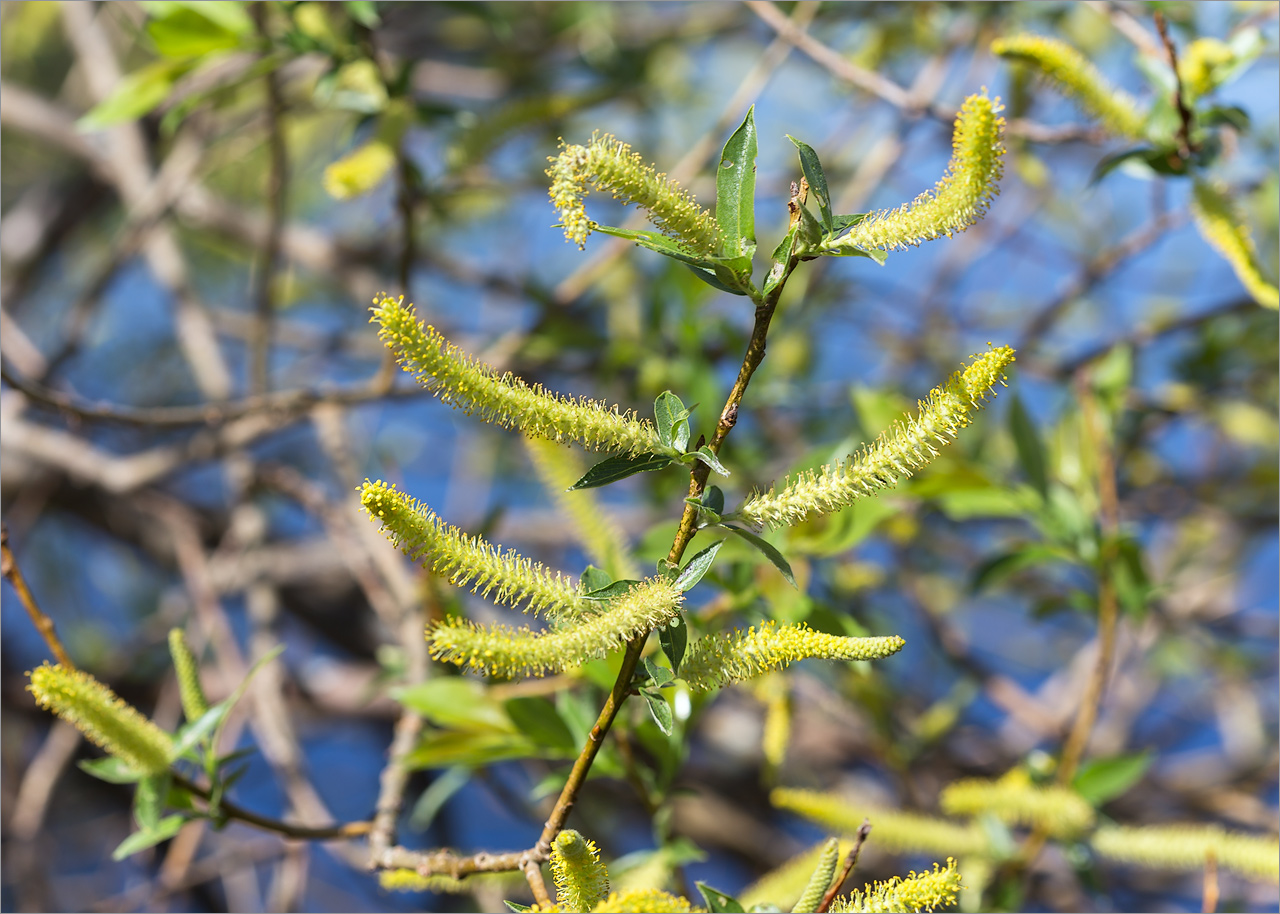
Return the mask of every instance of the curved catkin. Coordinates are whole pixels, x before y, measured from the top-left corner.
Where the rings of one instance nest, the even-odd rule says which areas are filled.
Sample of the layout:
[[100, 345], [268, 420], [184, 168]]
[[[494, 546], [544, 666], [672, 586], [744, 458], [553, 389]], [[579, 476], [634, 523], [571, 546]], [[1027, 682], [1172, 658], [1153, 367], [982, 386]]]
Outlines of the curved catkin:
[[458, 586], [472, 585], [472, 590], [496, 603], [519, 607], [522, 603], [526, 612], [551, 616], [573, 616], [596, 611], [596, 605], [581, 598], [576, 584], [570, 579], [510, 550], [504, 552], [477, 536], [470, 536], [444, 522], [426, 506], [381, 480], [366, 481], [361, 490], [361, 504], [370, 515], [381, 522], [388, 537], [408, 556]]
[[690, 645], [680, 668], [680, 676], [693, 691], [702, 691], [755, 678], [796, 661], [808, 658], [851, 661], [879, 659], [897, 652], [906, 642], [898, 636], [874, 637], [841, 637], [815, 631], [804, 624], [784, 625], [769, 620], [756, 627], [702, 638]]
[[200, 682], [198, 664], [185, 640], [183, 629], [175, 628], [169, 631], [168, 641], [178, 683], [181, 702], [187, 722], [196, 722], [207, 712], [209, 707]]
[[502, 374], [466, 354], [416, 318], [412, 306], [384, 294], [374, 300], [372, 322], [380, 324], [379, 338], [392, 349], [402, 367], [444, 402], [499, 426], [519, 429], [527, 435], [557, 441], [575, 441], [592, 450], [634, 452], [664, 450], [652, 424], [597, 401], [567, 397], [547, 391], [539, 384], [531, 385], [509, 373]]
[[982, 94], [968, 97], [958, 113], [953, 134], [953, 152], [948, 168], [934, 189], [895, 209], [885, 210], [869, 215], [838, 239], [824, 243], [818, 250], [834, 254], [850, 250], [891, 250], [905, 248], [963, 231], [983, 217], [993, 196], [998, 193], [998, 183], [1002, 175], [1004, 146], [1001, 139], [1004, 120], [998, 113], [1004, 109], [998, 99], [992, 100]]
[[1032, 34], [1021, 34], [995, 40], [991, 46], [993, 53], [1006, 58], [1026, 63], [1034, 67], [1085, 111], [1103, 124], [1111, 133], [1140, 140], [1144, 135], [1144, 116], [1139, 112], [1135, 100], [1126, 93], [1111, 86], [1094, 66], [1075, 48], [1061, 41]]
[[836, 838], [829, 838], [823, 847], [821, 856], [800, 898], [792, 909], [792, 914], [808, 914], [817, 910], [830, 885], [840, 858], [839, 847], [840, 841]]
[[828, 909], [836, 914], [871, 914], [881, 912], [931, 912], [955, 904], [961, 885], [961, 874], [957, 871], [955, 859], [948, 857], [945, 870], [935, 863], [933, 871], [911, 872], [907, 878], [893, 877], [886, 881], [870, 884], [846, 897], [837, 898]]
[[567, 829], [560, 832], [552, 843], [550, 864], [557, 892], [556, 904], [561, 910], [582, 912], [589, 911], [608, 894], [610, 886], [606, 868], [600, 861], [599, 852], [594, 842], [586, 839], [576, 830]]
[[483, 626], [455, 617], [445, 620], [428, 630], [427, 636], [432, 656], [484, 675], [507, 678], [516, 678], [557, 673], [603, 656], [626, 640], [668, 623], [678, 616], [683, 597], [679, 589], [664, 578], [653, 578], [636, 585], [612, 603], [606, 611], [592, 617], [575, 620], [551, 631], [537, 632], [500, 625]]
[[1280, 882], [1280, 844], [1275, 836], [1252, 835], [1228, 831], [1216, 826], [1180, 825], [1130, 827], [1101, 826], [1090, 839], [1096, 854], [1110, 859], [1158, 869], [1193, 871], [1204, 869], [1208, 855], [1212, 855], [1219, 866], [1249, 878], [1276, 883]]
[[1280, 292], [1275, 284], [1265, 278], [1258, 263], [1256, 247], [1240, 213], [1232, 203], [1223, 186], [1215, 182], [1197, 180], [1194, 185], [1191, 209], [1197, 227], [1201, 235], [1229, 264], [1248, 292], [1259, 304], [1272, 309], [1280, 308]]
[[38, 704], [74, 726], [88, 739], [135, 770], [146, 775], [160, 774], [167, 770], [173, 759], [175, 748], [172, 737], [144, 715], [118, 697], [105, 685], [87, 673], [46, 663], [29, 673], [30, 681], [27, 688], [35, 697]]
[[607, 134], [593, 137], [587, 145], [565, 145], [557, 157], [547, 159], [552, 163], [546, 174], [552, 179], [549, 195], [559, 214], [567, 239], [582, 248], [596, 224], [587, 217], [583, 203], [589, 185], [598, 190], [608, 191], [625, 204], [633, 203], [649, 212], [649, 218], [659, 230], [670, 237], [689, 253], [710, 257], [718, 254], [722, 245], [718, 227], [711, 213], [699, 207], [694, 199], [676, 183], [644, 162], [629, 146]]
[[941, 811], [953, 816], [974, 816], [989, 812], [1003, 821], [1039, 828], [1054, 838], [1080, 834], [1092, 827], [1095, 817], [1093, 807], [1081, 796], [1068, 788], [1052, 785], [1035, 785], [1019, 768], [1007, 775], [998, 780], [968, 779], [953, 782], [943, 790], [940, 800]]
[[937, 449], [949, 443], [961, 428], [966, 427], [996, 383], [1004, 383], [1004, 369], [1015, 360], [1013, 348], [1000, 347], [973, 357], [973, 362], [930, 393], [926, 400], [920, 401], [918, 414], [894, 425], [871, 444], [837, 464], [802, 473], [788, 481], [784, 488], [754, 495], [739, 509], [738, 514], [754, 524], [776, 527], [797, 524], [814, 517], [838, 511], [860, 498], [894, 486], [900, 479], [925, 466], [939, 453]]

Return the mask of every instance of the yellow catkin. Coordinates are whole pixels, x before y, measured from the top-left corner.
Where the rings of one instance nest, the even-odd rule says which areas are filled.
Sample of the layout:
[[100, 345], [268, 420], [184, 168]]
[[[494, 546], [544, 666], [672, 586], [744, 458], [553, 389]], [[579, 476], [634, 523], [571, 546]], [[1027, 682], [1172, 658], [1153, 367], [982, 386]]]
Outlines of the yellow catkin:
[[384, 890], [391, 891], [414, 892], [426, 891], [441, 894], [461, 894], [471, 891], [467, 881], [441, 874], [423, 876], [411, 869], [397, 869], [384, 871], [379, 874], [379, 883]]
[[640, 572], [631, 558], [624, 534], [605, 512], [590, 489], [567, 491], [585, 472], [585, 467], [572, 450], [543, 439], [525, 438], [525, 444], [537, 474], [560, 508], [572, 521], [580, 542], [587, 556], [615, 580], [639, 578]]
[[198, 664], [185, 640], [183, 630], [175, 628], [169, 632], [168, 641], [178, 683], [181, 703], [188, 722], [196, 722], [207, 712], [209, 707], [200, 682]]
[[1280, 843], [1274, 835], [1253, 835], [1227, 831], [1216, 826], [1182, 825], [1132, 827], [1102, 826], [1093, 834], [1091, 841], [1094, 851], [1105, 858], [1158, 869], [1199, 870], [1205, 866], [1208, 855], [1213, 854], [1218, 866], [1252, 879], [1280, 883]]
[[598, 849], [593, 841], [588, 840], [575, 830], [567, 829], [560, 832], [552, 842], [550, 865], [557, 890], [556, 906], [565, 911], [589, 911], [608, 894], [610, 885], [607, 870], [600, 860]]
[[396, 158], [394, 150], [386, 144], [379, 141], [373, 141], [357, 149], [326, 167], [323, 174], [323, 186], [329, 195], [338, 200], [347, 200], [369, 192], [382, 182], [395, 166]]
[[1258, 263], [1256, 250], [1251, 234], [1221, 183], [1196, 180], [1194, 187], [1191, 208], [1198, 229], [1203, 238], [1227, 261], [1248, 292], [1259, 304], [1272, 309], [1280, 308], [1280, 290], [1264, 276]]
[[30, 681], [27, 688], [35, 697], [38, 704], [74, 726], [88, 739], [136, 771], [149, 775], [160, 774], [167, 770], [173, 759], [175, 748], [172, 737], [144, 715], [118, 697], [105, 685], [87, 673], [46, 663], [29, 673]]
[[1061, 41], [1032, 34], [1022, 34], [998, 39], [992, 43], [992, 51], [997, 55], [1033, 66], [1085, 112], [1098, 120], [1112, 133], [1136, 139], [1143, 138], [1145, 131], [1144, 118], [1132, 97], [1110, 85], [1093, 65], [1075, 48]]
[[911, 872], [907, 878], [894, 877], [886, 881], [867, 885], [847, 898], [836, 898], [829, 910], [838, 914], [878, 914], [882, 912], [932, 912], [955, 903], [961, 884], [961, 878], [953, 858], [948, 858], [946, 868], [941, 868], [935, 862], [933, 870], [920, 873]]
[[840, 795], [792, 788], [778, 788], [771, 792], [770, 799], [774, 806], [794, 812], [837, 833], [854, 834], [865, 818], [869, 819], [873, 828], [872, 835], [877, 847], [890, 851], [914, 852], [930, 854], [964, 854], [988, 852], [988, 840], [978, 825], [956, 823], [931, 817], [864, 805], [856, 805]]
[[567, 239], [583, 249], [587, 237], [596, 226], [586, 215], [583, 203], [589, 186], [610, 192], [625, 204], [633, 203], [649, 212], [650, 220], [689, 253], [710, 257], [719, 254], [722, 245], [717, 224], [711, 214], [697, 205], [696, 201], [676, 183], [644, 162], [629, 146], [607, 134], [593, 137], [587, 145], [565, 145], [558, 156], [547, 160], [552, 163], [546, 174], [552, 179], [549, 195], [558, 212]]
[[810, 914], [817, 910], [830, 885], [840, 859], [838, 838], [830, 838], [823, 847], [822, 854], [800, 898], [792, 909], [792, 914]]
[[756, 697], [765, 705], [765, 716], [762, 735], [762, 751], [769, 770], [776, 771], [784, 761], [791, 733], [792, 711], [788, 678], [781, 673], [772, 673], [761, 678], [755, 688]]
[[559, 442], [574, 441], [591, 450], [631, 452], [665, 451], [652, 423], [593, 400], [562, 396], [544, 389], [540, 384], [531, 385], [510, 373], [501, 374], [461, 351], [431, 327], [418, 320], [411, 304], [384, 294], [375, 299], [371, 321], [380, 325], [379, 338], [394, 352], [402, 368], [415, 376], [420, 383], [446, 403], [493, 424], [521, 430], [527, 435]]
[[1006, 345], [972, 357], [973, 361], [919, 403], [919, 413], [898, 422], [875, 441], [839, 463], [799, 474], [780, 489], [754, 495], [737, 512], [752, 523], [775, 527], [800, 523], [810, 518], [841, 510], [857, 499], [888, 488], [928, 464], [961, 429], [971, 424], [972, 418], [997, 383], [1004, 383], [1004, 369], [1014, 361], [1014, 350]]
[[991, 199], [998, 191], [1004, 148], [1001, 138], [1004, 121], [999, 115], [1002, 105], [984, 94], [967, 97], [957, 116], [953, 136], [953, 152], [948, 168], [933, 190], [900, 207], [870, 214], [841, 237], [823, 244], [818, 251], [836, 254], [849, 250], [892, 250], [908, 247], [963, 231], [982, 218]]
[[704, 637], [690, 645], [680, 669], [680, 675], [693, 691], [702, 691], [752, 679], [806, 658], [849, 661], [881, 659], [899, 651], [906, 642], [898, 636], [868, 637], [844, 637], [818, 632], [801, 623], [794, 625], [780, 625], [774, 621], [767, 621], [757, 627]]
[[593, 910], [599, 914], [642, 914], [647, 911], [651, 914], [692, 914], [706, 910], [695, 906], [686, 898], [655, 889], [646, 889], [622, 893], [613, 893]]
[[662, 578], [653, 578], [635, 585], [598, 615], [569, 622], [558, 628], [543, 632], [512, 628], [502, 625], [482, 626], [454, 616], [430, 628], [427, 634], [432, 656], [477, 673], [505, 678], [540, 676], [565, 670], [604, 656], [627, 640], [666, 624], [678, 617], [683, 595], [672, 583]]
[[1064, 837], [1078, 834], [1089, 829], [1094, 824], [1095, 814], [1093, 808], [1085, 799], [1070, 789], [1052, 785], [1034, 785], [1024, 772], [1016, 769], [999, 780], [967, 779], [954, 782], [943, 790], [940, 800], [941, 809], [951, 816], [972, 816], [990, 812], [1002, 821], [1040, 828], [1053, 837]]
[[472, 585], [472, 590], [497, 603], [524, 607], [527, 612], [558, 616], [571, 616], [595, 612], [598, 605], [582, 599], [575, 582], [509, 550], [504, 552], [477, 536], [470, 536], [447, 524], [423, 504], [381, 480], [366, 481], [361, 490], [361, 503], [365, 510], [382, 524], [387, 535], [406, 555], [459, 586]]

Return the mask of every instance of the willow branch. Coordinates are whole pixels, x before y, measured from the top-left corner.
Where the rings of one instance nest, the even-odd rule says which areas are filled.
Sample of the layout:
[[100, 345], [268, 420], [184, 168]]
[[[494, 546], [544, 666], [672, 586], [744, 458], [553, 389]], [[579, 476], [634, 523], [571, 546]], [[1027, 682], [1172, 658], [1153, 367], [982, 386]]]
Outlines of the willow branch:
[[[263, 830], [275, 833], [287, 838], [297, 840], [334, 840], [355, 838], [368, 834], [373, 823], [367, 821], [359, 821], [327, 826], [305, 826], [284, 822], [259, 815], [222, 798], [218, 804], [218, 811], [228, 817]], [[181, 775], [173, 772], [172, 777], [175, 784], [206, 801], [210, 800], [210, 791]]]
[[68, 669], [76, 669], [66, 652], [57, 635], [54, 623], [39, 607], [18, 566], [9, 545], [8, 525], [0, 524], [0, 570], [13, 587], [34, 625], [46, 642], [58, 663]]
[[[288, 159], [283, 126], [284, 105], [278, 72], [271, 68], [264, 77], [267, 100], [266, 109], [270, 166], [267, 178], [266, 197], [268, 206], [266, 239], [262, 247], [261, 265], [258, 271], [255, 293], [255, 325], [251, 343], [250, 388], [255, 394], [267, 393], [270, 385], [270, 356], [275, 305], [274, 294], [276, 272], [281, 253], [285, 214]], [[251, 6], [258, 32], [269, 49], [270, 41], [266, 24], [267, 4], [258, 3]]]

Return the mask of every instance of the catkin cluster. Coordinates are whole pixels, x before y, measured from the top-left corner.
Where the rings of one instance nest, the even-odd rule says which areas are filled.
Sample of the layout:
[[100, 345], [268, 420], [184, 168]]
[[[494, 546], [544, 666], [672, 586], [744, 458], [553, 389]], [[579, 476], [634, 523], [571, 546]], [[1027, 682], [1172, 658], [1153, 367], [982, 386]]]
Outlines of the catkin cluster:
[[946, 869], [942, 869], [935, 862], [933, 870], [920, 873], [911, 872], [907, 878], [896, 877], [869, 885], [845, 898], [838, 897], [828, 910], [837, 914], [871, 914], [881, 912], [932, 912], [955, 903], [961, 884], [961, 877], [953, 858], [948, 857]]
[[770, 793], [770, 801], [775, 807], [792, 811], [832, 831], [848, 834], [855, 832], [867, 816], [873, 821], [875, 846], [891, 851], [915, 852], [929, 854], [985, 854], [990, 852], [990, 842], [978, 824], [962, 824], [927, 816], [868, 806], [856, 806], [841, 795], [793, 788], [777, 788]]
[[608, 894], [610, 886], [607, 870], [600, 860], [599, 851], [594, 842], [586, 839], [578, 831], [567, 829], [560, 832], [552, 843], [550, 864], [557, 892], [556, 901], [557, 907], [567, 911], [590, 911]]
[[1003, 821], [1040, 828], [1049, 836], [1064, 837], [1080, 834], [1092, 827], [1095, 817], [1094, 809], [1083, 797], [1068, 788], [1052, 785], [1035, 785], [1019, 768], [998, 780], [966, 779], [953, 782], [943, 790], [940, 800], [941, 809], [949, 815], [960, 816], [990, 813]]

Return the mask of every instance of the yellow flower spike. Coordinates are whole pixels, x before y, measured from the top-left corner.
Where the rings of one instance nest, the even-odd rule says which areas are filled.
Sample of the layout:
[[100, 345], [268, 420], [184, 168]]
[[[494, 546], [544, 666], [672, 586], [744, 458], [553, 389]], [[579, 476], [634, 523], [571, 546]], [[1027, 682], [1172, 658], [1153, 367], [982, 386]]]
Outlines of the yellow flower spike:
[[792, 909], [792, 914], [805, 914], [816, 911], [827, 891], [835, 874], [840, 858], [840, 841], [836, 838], [830, 838], [823, 847], [821, 856], [800, 898]]
[[200, 682], [198, 664], [185, 640], [183, 629], [175, 628], [169, 631], [168, 642], [178, 682], [181, 702], [187, 722], [196, 722], [207, 712], [209, 707]]
[[802, 473], [788, 481], [781, 491], [770, 490], [753, 496], [738, 510], [740, 515], [754, 524], [776, 527], [797, 524], [814, 517], [838, 511], [860, 498], [894, 486], [902, 478], [927, 465], [961, 428], [966, 427], [996, 383], [1004, 382], [1004, 369], [1015, 360], [1013, 348], [999, 347], [974, 357], [974, 361], [920, 401], [918, 415], [897, 423], [873, 443], [834, 465]]
[[510, 550], [504, 552], [477, 536], [470, 536], [447, 524], [423, 504], [380, 480], [373, 482], [367, 480], [361, 490], [361, 503], [367, 512], [382, 523], [387, 537], [407, 555], [458, 586], [472, 585], [472, 590], [499, 604], [524, 607], [531, 614], [543, 613], [548, 616], [574, 616], [595, 612], [598, 605], [582, 599], [574, 581]]
[[784, 761], [791, 731], [792, 711], [788, 679], [782, 673], [772, 673], [760, 679], [755, 688], [755, 695], [765, 706], [766, 711], [762, 736], [762, 749], [769, 772], [775, 772]]
[[1221, 184], [1198, 180], [1194, 184], [1191, 208], [1196, 225], [1202, 237], [1229, 263], [1244, 287], [1259, 304], [1272, 309], [1280, 308], [1280, 290], [1263, 276], [1257, 258], [1256, 249], [1250, 232]]
[[880, 659], [899, 651], [906, 642], [898, 636], [870, 637], [841, 637], [815, 631], [804, 624], [784, 625], [769, 621], [747, 630], [703, 637], [690, 645], [680, 668], [680, 676], [693, 691], [702, 691], [755, 678], [796, 661], [808, 658], [851, 661]]
[[1194, 871], [1204, 868], [1207, 855], [1213, 854], [1219, 867], [1231, 870], [1248, 878], [1276, 883], [1280, 882], [1280, 844], [1274, 836], [1251, 835], [1226, 831], [1216, 826], [1168, 825], [1131, 827], [1102, 826], [1094, 834], [1091, 843], [1095, 852], [1109, 859], [1160, 869]]
[[1032, 34], [1023, 34], [994, 40], [991, 47], [994, 54], [1032, 65], [1086, 112], [1102, 123], [1112, 134], [1138, 139], [1144, 137], [1144, 119], [1132, 97], [1108, 84], [1099, 71], [1077, 50], [1064, 42]]
[[403, 295], [396, 300], [385, 294], [374, 300], [373, 322], [380, 324], [379, 338], [394, 351], [401, 366], [443, 401], [501, 427], [516, 428], [530, 436], [557, 441], [576, 441], [588, 449], [633, 452], [664, 450], [652, 424], [597, 401], [567, 397], [547, 391], [539, 384], [531, 385], [509, 373], [502, 374], [466, 354], [416, 318], [412, 305], [405, 305]]
[[1041, 828], [1052, 837], [1068, 837], [1085, 831], [1093, 825], [1095, 817], [1094, 809], [1085, 799], [1069, 789], [1057, 786], [1034, 785], [1024, 778], [1006, 776], [997, 781], [970, 779], [953, 782], [942, 791], [940, 806], [944, 813], [954, 816], [970, 816], [990, 812], [1002, 821]]
[[644, 889], [621, 893], [613, 893], [593, 910], [599, 914], [692, 914], [705, 911], [701, 908], [694, 907], [688, 899], [655, 889]]
[[593, 841], [587, 840], [576, 830], [567, 829], [560, 832], [552, 843], [550, 864], [557, 891], [556, 905], [565, 911], [589, 911], [609, 893], [609, 880], [606, 868], [600, 861], [598, 849]]
[[630, 638], [666, 624], [678, 616], [683, 595], [672, 583], [662, 578], [654, 578], [636, 585], [616, 600], [602, 613], [550, 631], [536, 633], [528, 629], [513, 629], [505, 625], [481, 626], [456, 617], [443, 621], [427, 631], [432, 657], [484, 675], [511, 678], [557, 673], [604, 656]]
[[835, 900], [829, 910], [838, 914], [871, 914], [875, 912], [931, 912], [954, 904], [961, 886], [961, 878], [953, 858], [948, 857], [946, 869], [941, 869], [936, 862], [932, 872], [912, 873], [905, 879], [898, 877], [868, 885], [847, 898], [841, 897]]
[[471, 891], [477, 880], [474, 876], [466, 880], [459, 879], [443, 874], [434, 874], [430, 876], [423, 876], [413, 869], [403, 868], [383, 871], [379, 875], [380, 886], [387, 891], [415, 892], [426, 891], [439, 894], [462, 894]]
[[609, 134], [593, 137], [589, 145], [565, 145], [558, 156], [547, 159], [552, 163], [546, 174], [552, 179], [549, 195], [559, 214], [567, 239], [582, 248], [595, 225], [586, 215], [583, 202], [588, 186], [609, 191], [625, 204], [633, 203], [649, 212], [649, 218], [659, 230], [670, 237], [689, 253], [708, 257], [718, 255], [722, 246], [718, 227], [711, 213], [699, 207], [692, 197], [664, 174], [658, 173], [627, 145]]
[[876, 846], [892, 852], [913, 852], [933, 854], [989, 854], [989, 843], [982, 829], [978, 825], [957, 823], [932, 817], [863, 805], [856, 806], [841, 795], [791, 788], [777, 788], [770, 793], [770, 801], [775, 807], [792, 811], [834, 832], [849, 834], [856, 832], [865, 818], [869, 818], [873, 827], [872, 835]]
[[991, 199], [998, 191], [998, 183], [1002, 175], [1004, 147], [1001, 140], [1004, 119], [998, 115], [1003, 108], [998, 99], [992, 100], [983, 94], [968, 97], [957, 115], [953, 137], [953, 152], [948, 168], [933, 190], [923, 193], [913, 201], [897, 208], [870, 214], [841, 237], [824, 243], [818, 248], [819, 252], [838, 254], [851, 250], [894, 250], [908, 247], [963, 231], [982, 218]]
[[38, 704], [74, 726], [88, 739], [135, 770], [146, 775], [160, 774], [167, 770], [173, 759], [175, 748], [172, 737], [144, 715], [118, 697], [105, 685], [87, 673], [46, 663], [29, 673], [30, 681], [27, 688], [35, 697]]

